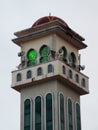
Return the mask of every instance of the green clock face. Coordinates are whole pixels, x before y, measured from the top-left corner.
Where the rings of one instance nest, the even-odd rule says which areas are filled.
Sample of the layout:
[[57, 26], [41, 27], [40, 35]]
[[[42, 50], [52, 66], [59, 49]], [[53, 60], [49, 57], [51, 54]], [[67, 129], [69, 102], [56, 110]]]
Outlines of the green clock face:
[[27, 56], [29, 61], [35, 60], [37, 55], [36, 51], [33, 49], [32, 49], [28, 52]]

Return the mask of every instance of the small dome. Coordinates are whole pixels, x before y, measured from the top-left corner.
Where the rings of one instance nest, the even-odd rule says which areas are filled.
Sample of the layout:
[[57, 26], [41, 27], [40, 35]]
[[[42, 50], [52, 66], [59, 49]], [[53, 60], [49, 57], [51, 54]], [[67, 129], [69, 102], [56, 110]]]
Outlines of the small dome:
[[44, 17], [43, 17], [39, 19], [34, 23], [32, 27], [46, 23], [50, 22], [51, 21], [58, 20], [62, 22], [64, 23], [62, 24], [66, 24], [64, 25], [68, 26], [65, 21], [55, 16], [46, 16]]

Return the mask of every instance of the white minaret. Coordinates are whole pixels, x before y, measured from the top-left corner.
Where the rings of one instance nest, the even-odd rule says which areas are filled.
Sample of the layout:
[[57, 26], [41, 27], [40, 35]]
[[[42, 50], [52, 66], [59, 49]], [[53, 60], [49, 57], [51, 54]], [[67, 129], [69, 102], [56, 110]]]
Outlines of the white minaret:
[[89, 93], [88, 82], [88, 77], [79, 71], [85, 68], [80, 65], [79, 56], [79, 50], [83, 49], [87, 47], [82, 41], [86, 40], [74, 31], [61, 19], [57, 17], [53, 16], [47, 16], [37, 20], [32, 27], [15, 33], [15, 35], [18, 37], [12, 40], [16, 44], [21, 48], [21, 52], [17, 53], [21, 60], [17, 70], [12, 71], [12, 88], [20, 92], [21, 96], [21, 130], [81, 130], [81, 125], [80, 102], [80, 96]]

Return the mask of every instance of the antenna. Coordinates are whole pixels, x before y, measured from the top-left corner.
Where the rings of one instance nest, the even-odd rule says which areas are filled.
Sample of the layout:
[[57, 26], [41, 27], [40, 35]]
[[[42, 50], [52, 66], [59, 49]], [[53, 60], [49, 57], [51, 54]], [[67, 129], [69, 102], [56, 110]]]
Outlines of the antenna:
[[49, 11], [49, 16], [51, 16], [51, 13]]

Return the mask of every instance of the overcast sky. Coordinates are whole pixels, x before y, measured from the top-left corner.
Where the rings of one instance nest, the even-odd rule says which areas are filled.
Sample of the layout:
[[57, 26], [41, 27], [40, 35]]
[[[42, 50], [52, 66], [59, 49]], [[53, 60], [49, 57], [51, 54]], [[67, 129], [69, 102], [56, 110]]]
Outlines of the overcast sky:
[[0, 102], [0, 130], [20, 130], [20, 94], [12, 89], [11, 88], [11, 71], [16, 69], [16, 67], [19, 63], [19, 58], [17, 54], [20, 50], [20, 48], [13, 43], [12, 43], [11, 39], [16, 38], [13, 34], [14, 32], [22, 30], [31, 27], [34, 22], [41, 17], [48, 15], [51, 11], [51, 15], [54, 15], [66, 21], [67, 24], [75, 31], [85, 38], [85, 42], [88, 46], [89, 47], [79, 52], [82, 56], [82, 59], [81, 64], [86, 66], [85, 70], [82, 72], [84, 73], [90, 77], [89, 84], [90, 90], [90, 94], [81, 97], [81, 106], [82, 126], [82, 130], [98, 130], [98, 85], [97, 81], [98, 75], [98, 24], [98, 0], [0, 0], [0, 57], [1, 61], [0, 68]]

